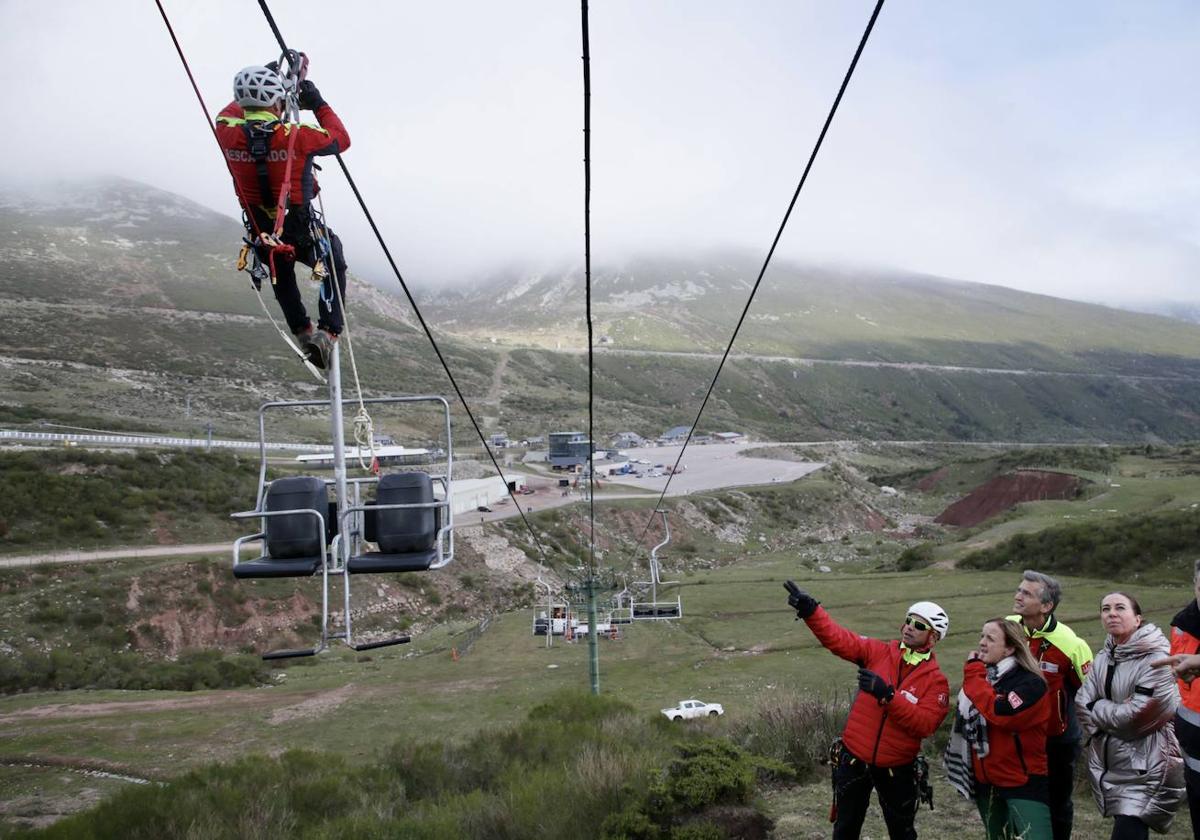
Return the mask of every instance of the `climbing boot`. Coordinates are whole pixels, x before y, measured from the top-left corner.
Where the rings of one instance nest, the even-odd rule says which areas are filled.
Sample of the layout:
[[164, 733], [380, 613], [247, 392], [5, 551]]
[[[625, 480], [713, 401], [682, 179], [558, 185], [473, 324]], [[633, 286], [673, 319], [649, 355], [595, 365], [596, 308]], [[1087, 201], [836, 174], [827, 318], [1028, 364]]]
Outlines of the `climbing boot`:
[[311, 323], [305, 330], [298, 331], [293, 334], [297, 345], [304, 355], [306, 361], [320, 369], [324, 369], [324, 364], [319, 347], [314, 344], [317, 335], [320, 331], [315, 329]]
[[337, 338], [322, 329], [317, 329], [307, 338], [308, 342], [304, 349], [313, 365], [322, 370], [326, 370], [332, 353], [333, 343]]

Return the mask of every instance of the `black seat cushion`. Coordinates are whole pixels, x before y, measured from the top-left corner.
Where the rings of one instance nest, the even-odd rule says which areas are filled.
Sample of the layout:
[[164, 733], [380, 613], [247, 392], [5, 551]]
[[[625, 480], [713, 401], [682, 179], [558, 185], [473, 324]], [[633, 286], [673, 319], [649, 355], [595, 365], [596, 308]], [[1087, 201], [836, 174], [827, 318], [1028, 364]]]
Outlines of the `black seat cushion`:
[[319, 571], [322, 557], [318, 556], [283, 559], [264, 556], [252, 561], [241, 562], [234, 566], [234, 578], [264, 578], [310, 576], [314, 575]]
[[423, 551], [400, 553], [372, 552], [350, 558], [347, 564], [347, 570], [352, 574], [359, 574], [426, 571], [437, 558], [437, 548]]
[[[413, 509], [379, 509], [368, 512], [374, 519], [373, 536], [382, 554], [402, 554], [427, 552], [434, 547], [437, 530], [437, 519], [434, 507]], [[434, 499], [432, 478], [425, 472], [392, 473], [381, 478], [377, 487], [376, 501], [377, 505], [432, 503]]]
[[[279, 560], [316, 557], [319, 564], [325, 534], [316, 517], [307, 512], [265, 518], [265, 531], [266, 553], [272, 560]], [[328, 508], [328, 499], [325, 484], [320, 478], [309, 476], [297, 476], [275, 480], [268, 488], [264, 505], [266, 511], [307, 510], [312, 509], [325, 514]]]

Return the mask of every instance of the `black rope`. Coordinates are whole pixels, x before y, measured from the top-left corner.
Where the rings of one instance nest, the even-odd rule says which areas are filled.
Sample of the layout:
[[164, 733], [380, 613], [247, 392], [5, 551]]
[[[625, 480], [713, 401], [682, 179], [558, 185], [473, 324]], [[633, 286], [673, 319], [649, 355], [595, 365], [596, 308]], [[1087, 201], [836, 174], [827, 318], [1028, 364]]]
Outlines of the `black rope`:
[[583, 81], [584, 95], [584, 177], [585, 183], [584, 208], [585, 260], [586, 314], [588, 345], [588, 423], [589, 451], [588, 455], [589, 521], [589, 578], [594, 577], [595, 567], [595, 483], [594, 456], [595, 447], [594, 424], [594, 361], [590, 236], [590, 204], [591, 182], [590, 157], [590, 47], [587, 0], [581, 0]]
[[[340, 153], [335, 157], [355, 197], [414, 313], [431, 344], [434, 351], [495, 469], [503, 480], [505, 474], [487, 443], [486, 438], [419, 308], [417, 303], [395, 262], [386, 243]], [[507, 492], [532, 537], [545, 565], [546, 555], [545, 549], [528, 519], [509, 483], [504, 480]], [[257, 0], [283, 53], [289, 52], [287, 45], [268, 7], [266, 0]]]
[[[206, 122], [215, 141], [220, 149], [220, 142], [215, 124], [212, 118], [178, 39], [162, 4], [161, 0], [155, 0], [158, 9], [200, 106]], [[233, 171], [232, 162], [227, 159], [222, 149], [222, 158], [230, 175], [235, 193], [245, 213], [246, 218], [253, 228], [255, 240], [262, 233], [253, 214], [250, 210], [251, 205], [246, 199], [239, 186]]]
[[677, 472], [685, 451], [692, 438], [750, 308], [804, 185], [813, 165], [882, 8], [885, 0], [878, 0], [875, 6], [806, 165], [779, 227], [725, 350], [682, 447], [647, 523], [634, 546], [635, 551], [639, 548], [662, 505], [672, 479]]

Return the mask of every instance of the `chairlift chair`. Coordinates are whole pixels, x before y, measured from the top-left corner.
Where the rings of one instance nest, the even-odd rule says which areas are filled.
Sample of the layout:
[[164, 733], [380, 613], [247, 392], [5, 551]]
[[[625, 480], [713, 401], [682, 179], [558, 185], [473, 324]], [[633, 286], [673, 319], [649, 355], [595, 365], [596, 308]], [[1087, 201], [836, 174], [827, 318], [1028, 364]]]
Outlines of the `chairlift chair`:
[[535, 616], [532, 629], [534, 636], [546, 636], [546, 647], [551, 647], [554, 634], [553, 619], [554, 610], [552, 600], [553, 596], [550, 584], [542, 579], [542, 575], [540, 571], [535, 584], [546, 588], [546, 611]]
[[651, 580], [647, 581], [635, 582], [634, 587], [641, 587], [643, 592], [647, 586], [650, 590], [650, 600], [638, 602], [635, 598], [631, 600], [630, 612], [632, 620], [666, 620], [677, 619], [682, 616], [682, 605], [680, 596], [673, 600], [658, 601], [657, 590], [660, 585], [668, 585], [674, 583], [661, 581], [659, 560], [657, 554], [658, 550], [670, 542], [669, 522], [665, 511], [661, 511], [665, 532], [664, 540], [652, 549], [649, 566]]
[[[255, 509], [233, 514], [234, 519], [259, 518], [263, 524], [259, 533], [238, 538], [233, 544], [234, 576], [239, 579], [322, 576], [322, 615], [320, 640], [311, 648], [271, 651], [262, 656], [267, 660], [315, 655], [325, 649], [331, 639], [340, 639], [357, 652], [411, 641], [407, 634], [356, 645], [353, 638], [350, 575], [431, 571], [445, 566], [453, 560], [452, 463], [449, 405], [440, 395], [368, 398], [363, 403], [384, 404], [434, 402], [441, 405], [444, 417], [447, 461], [444, 476], [420, 472], [394, 473], [378, 477], [346, 479], [343, 473], [330, 480], [312, 476], [298, 476], [266, 481], [266, 414], [270, 409], [328, 407], [330, 400], [279, 401], [262, 404], [259, 411], [260, 470]], [[342, 575], [344, 596], [344, 630], [330, 633], [329, 577], [336, 574]], [[262, 556], [250, 561], [241, 561], [242, 545], [262, 542]], [[362, 504], [363, 490], [375, 489], [375, 497]], [[366, 551], [364, 543], [376, 543], [379, 551]], [[328, 487], [333, 486], [336, 501], [329, 501]], [[342, 400], [343, 405], [359, 401]]]
[[610, 617], [611, 623], [615, 625], [632, 623], [632, 595], [627, 583], [621, 590], [616, 593], [612, 597], [614, 606], [610, 612]]

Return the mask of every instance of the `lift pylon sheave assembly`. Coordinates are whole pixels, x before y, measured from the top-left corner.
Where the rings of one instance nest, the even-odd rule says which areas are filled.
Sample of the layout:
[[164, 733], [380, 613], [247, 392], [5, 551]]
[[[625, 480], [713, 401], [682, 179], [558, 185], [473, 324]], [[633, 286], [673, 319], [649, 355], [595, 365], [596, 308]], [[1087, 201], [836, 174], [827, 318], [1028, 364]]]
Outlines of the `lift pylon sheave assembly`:
[[680, 618], [682, 614], [681, 598], [677, 596], [675, 600], [658, 601], [658, 586], [667, 585], [675, 582], [662, 582], [660, 572], [660, 566], [657, 554], [658, 550], [668, 544], [670, 540], [669, 522], [665, 511], [660, 511], [665, 531], [664, 540], [652, 549], [649, 566], [650, 572], [650, 581], [634, 582], [634, 591], [642, 590], [643, 594], [648, 586], [650, 597], [650, 601], [638, 601], [635, 595], [631, 603], [631, 615], [633, 620], [667, 620]]
[[[234, 577], [241, 579], [321, 576], [322, 586], [321, 638], [314, 647], [267, 652], [264, 660], [315, 655], [328, 647], [331, 640], [339, 640], [358, 651], [410, 642], [407, 634], [363, 643], [354, 643], [350, 575], [433, 571], [449, 564], [454, 555], [452, 493], [453, 449], [449, 405], [442, 396], [400, 396], [342, 400], [336, 343], [329, 364], [330, 400], [277, 401], [263, 404], [259, 411], [260, 465], [255, 509], [232, 514], [235, 519], [260, 519], [260, 532], [238, 538], [233, 545]], [[443, 475], [417, 471], [353, 478], [346, 477], [343, 422], [343, 404], [408, 404], [435, 403], [441, 407], [444, 420], [446, 466]], [[267, 481], [266, 415], [269, 410], [326, 407], [330, 409], [334, 462], [333, 479], [299, 475]], [[342, 577], [344, 600], [343, 627], [330, 629], [329, 592], [331, 575]], [[240, 558], [243, 544], [262, 543], [261, 557], [245, 561]], [[378, 551], [366, 551], [367, 543], [377, 544]]]

